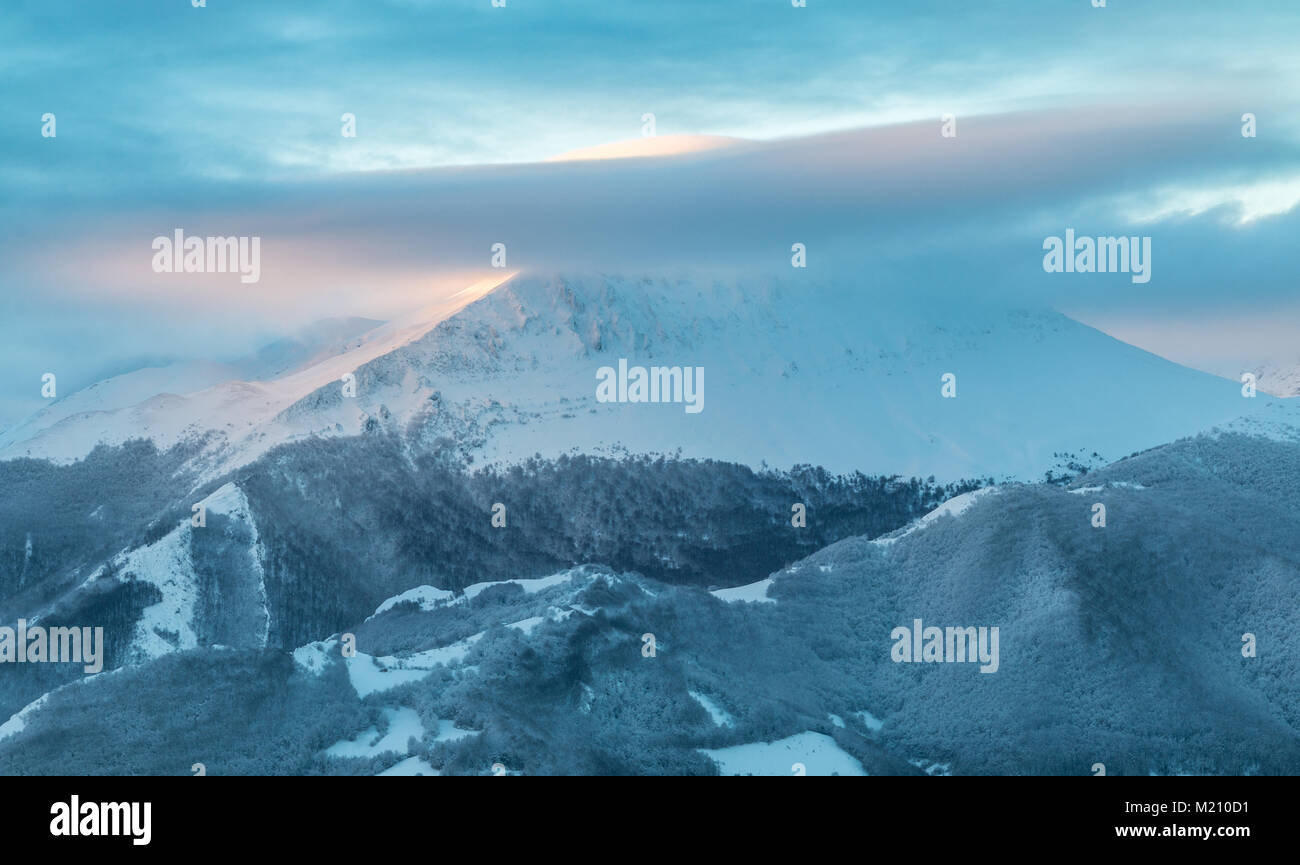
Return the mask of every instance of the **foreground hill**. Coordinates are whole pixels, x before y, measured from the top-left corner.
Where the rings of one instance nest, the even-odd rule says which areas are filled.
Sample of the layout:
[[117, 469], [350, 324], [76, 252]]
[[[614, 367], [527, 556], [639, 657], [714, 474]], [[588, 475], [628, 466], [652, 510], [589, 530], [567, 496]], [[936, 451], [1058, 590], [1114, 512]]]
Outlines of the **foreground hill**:
[[[182, 649], [53, 692], [0, 728], [0, 771], [186, 772], [200, 758], [209, 772], [450, 773], [772, 773], [890, 774], [1089, 773], [1101, 762], [1109, 774], [1298, 772], [1300, 759], [1300, 441], [1225, 432], [1191, 438], [1127, 458], [1066, 485], [1013, 483], [953, 500], [925, 519], [881, 537], [849, 537], [739, 589], [709, 590], [590, 565], [521, 581], [501, 574], [456, 589], [413, 583], [347, 626], [287, 652], [244, 641], [242, 649]], [[981, 663], [895, 663], [894, 628], [924, 626], [999, 628], [996, 672], [981, 673]], [[256, 638], [265, 622], [254, 604], [219, 620], [228, 633], [239, 622]], [[246, 502], [226, 489], [217, 500], [231, 520], [242, 520]], [[344, 658], [343, 633], [355, 634], [357, 655]], [[232, 530], [230, 557], [253, 535]], [[1094, 505], [1106, 505], [1106, 526], [1094, 526]], [[1254, 656], [1243, 655], [1243, 634], [1254, 638]]]

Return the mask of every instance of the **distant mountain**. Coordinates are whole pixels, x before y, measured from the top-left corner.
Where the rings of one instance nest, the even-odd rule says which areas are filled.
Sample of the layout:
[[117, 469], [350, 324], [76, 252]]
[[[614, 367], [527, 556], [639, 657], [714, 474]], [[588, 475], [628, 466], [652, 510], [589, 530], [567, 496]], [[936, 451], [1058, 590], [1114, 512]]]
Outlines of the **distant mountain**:
[[[375, 320], [355, 317], [321, 320], [293, 337], [269, 344], [250, 357], [224, 362], [190, 360], [142, 368], [105, 379], [52, 402], [49, 406], [0, 434], [0, 457], [35, 455], [64, 459], [79, 458], [100, 442], [114, 444], [139, 436], [153, 438], [169, 446], [185, 435], [222, 427], [221, 419], [215, 416], [221, 405], [230, 406], [230, 395], [257, 393], [252, 383], [280, 379], [346, 352], [360, 343], [357, 338], [384, 323]], [[224, 401], [190, 395], [210, 393], [228, 395]]]
[[360, 317], [322, 319], [301, 330], [294, 336], [276, 341], [262, 348], [252, 357], [236, 363], [244, 379], [261, 381], [283, 377], [339, 354], [355, 349], [365, 341], [365, 336], [384, 324], [382, 321]]
[[1259, 389], [1278, 397], [1300, 397], [1300, 359], [1289, 362], [1283, 361], [1272, 361], [1257, 366], [1254, 371]]
[[[401, 436], [420, 452], [451, 449], [467, 460], [515, 462], [535, 454], [673, 452], [755, 466], [812, 463], [838, 471], [1032, 479], [1069, 461], [1099, 463], [1247, 415], [1287, 416], [1294, 409], [1266, 395], [1245, 401], [1236, 384], [1173, 364], [1053, 313], [876, 296], [865, 286], [786, 281], [632, 280], [609, 276], [573, 278], [516, 276], [467, 306], [440, 308], [432, 318], [384, 325], [295, 366], [268, 362], [264, 379], [228, 381], [184, 394], [157, 393], [126, 406], [71, 397], [0, 437], [0, 456], [42, 456], [65, 460], [84, 455], [93, 445], [149, 436], [163, 449], [180, 442], [204, 441], [203, 470], [207, 478], [247, 463], [277, 444], [310, 436], [352, 435], [379, 428]], [[598, 373], [626, 366], [702, 368], [702, 411], [688, 413], [682, 403], [634, 404], [596, 400]], [[955, 375], [955, 399], [941, 397], [942, 375]], [[344, 394], [343, 375], [355, 376], [355, 397]]]

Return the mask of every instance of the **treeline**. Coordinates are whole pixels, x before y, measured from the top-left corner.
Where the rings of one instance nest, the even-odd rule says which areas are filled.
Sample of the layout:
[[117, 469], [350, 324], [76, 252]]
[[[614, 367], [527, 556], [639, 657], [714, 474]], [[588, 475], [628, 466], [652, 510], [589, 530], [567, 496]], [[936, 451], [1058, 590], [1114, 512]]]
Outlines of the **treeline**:
[[193, 483], [181, 468], [195, 452], [196, 444], [160, 452], [151, 441], [133, 440], [116, 447], [98, 446], [82, 460], [66, 465], [28, 458], [0, 461], [0, 592], [0, 618], [12, 619], [55, 597], [78, 569], [83, 580], [87, 572], [121, 549], [145, 540], [149, 528], [163, 512], [174, 511], [177, 521], [189, 508], [180, 508]]
[[[844, 537], [889, 533], [955, 494], [982, 486], [984, 482], [940, 485], [930, 480], [831, 474], [811, 466], [759, 471], [731, 463], [661, 457], [610, 458], [579, 455], [471, 471], [433, 456], [410, 453], [396, 438], [379, 434], [343, 439], [310, 439], [276, 449], [234, 478], [253, 502], [273, 608], [271, 645], [295, 646], [359, 621], [387, 597], [421, 583], [455, 590], [479, 581], [543, 576], [577, 564], [598, 563], [676, 584], [724, 586], [751, 582]], [[796, 502], [806, 508], [806, 527], [791, 525]], [[493, 526], [494, 505], [504, 505], [504, 527]]]
[[317, 774], [336, 770], [320, 752], [370, 722], [374, 713], [355, 700], [342, 665], [332, 665], [317, 677], [297, 670], [290, 654], [281, 652], [203, 649], [165, 656], [139, 667], [75, 684], [51, 694], [48, 703], [30, 717], [26, 728], [0, 745], [0, 775], [47, 774], [112, 775], [193, 775], [195, 763], [202, 763], [207, 775], [254, 775]]

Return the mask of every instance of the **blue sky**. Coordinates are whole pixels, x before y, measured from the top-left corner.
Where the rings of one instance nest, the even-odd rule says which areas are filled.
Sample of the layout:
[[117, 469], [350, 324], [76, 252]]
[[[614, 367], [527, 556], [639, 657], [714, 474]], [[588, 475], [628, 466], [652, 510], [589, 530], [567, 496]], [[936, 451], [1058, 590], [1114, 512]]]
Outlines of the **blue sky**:
[[[143, 358], [237, 355], [321, 315], [388, 315], [410, 300], [412, 287], [477, 266], [487, 243], [509, 236], [519, 264], [548, 269], [757, 269], [785, 265], [791, 236], [812, 243], [818, 265], [854, 279], [870, 260], [872, 282], [887, 290], [936, 291], [961, 280], [963, 296], [1046, 301], [1125, 338], [1206, 368], [1238, 362], [1243, 351], [1283, 351], [1300, 318], [1293, 301], [1300, 171], [1299, 4], [1112, 0], [1101, 10], [1084, 0], [898, 3], [766, 0], [634, 2], [441, 0], [394, 2], [170, 2], [91, 4], [44, 0], [7, 3], [0, 39], [0, 252], [11, 264], [0, 277], [0, 329], [11, 373], [0, 380], [0, 426], [36, 406], [30, 378], [58, 363], [72, 387]], [[267, 265], [260, 290], [181, 296], [134, 270], [152, 238], [180, 224], [200, 233], [262, 234]], [[1125, 282], [1043, 281], [1037, 241], [1068, 226], [1104, 234], [1133, 231], [1157, 237], [1156, 278], [1140, 291]], [[614, 165], [529, 165], [564, 151], [640, 136], [643, 113], [655, 113], [658, 134], [714, 134], [770, 142], [748, 150]], [[938, 116], [958, 115], [958, 140], [937, 141]], [[1232, 332], [1207, 346], [1205, 321], [1234, 321]], [[1240, 138], [1240, 114], [1258, 114], [1258, 138]], [[43, 113], [57, 114], [57, 139], [39, 136]], [[357, 138], [339, 135], [342, 113], [357, 115]]]
[[[618, 2], [614, 0], [512, 0], [506, 8], [491, 8], [489, 0], [371, 0], [367, 2], [212, 0], [200, 10], [181, 0], [115, 3], [9, 2], [0, 26], [3, 126], [0, 136], [6, 194], [35, 189], [54, 193], [160, 184], [176, 178], [270, 178], [345, 170], [536, 160], [568, 149], [639, 136], [641, 114], [655, 112], [660, 133], [711, 133], [763, 139], [925, 118], [941, 113], [974, 114], [1115, 100], [1153, 102], [1189, 91], [1260, 94], [1296, 83], [1300, 7], [1287, 0], [1230, 4], [1192, 0], [1116, 0], [1097, 10], [1086, 0], [1020, 0], [1016, 2], [812, 0], [801, 10], [782, 0]], [[60, 139], [56, 158], [30, 132], [45, 110], [59, 115]], [[358, 115], [358, 139], [340, 139], [338, 118], [345, 111]]]

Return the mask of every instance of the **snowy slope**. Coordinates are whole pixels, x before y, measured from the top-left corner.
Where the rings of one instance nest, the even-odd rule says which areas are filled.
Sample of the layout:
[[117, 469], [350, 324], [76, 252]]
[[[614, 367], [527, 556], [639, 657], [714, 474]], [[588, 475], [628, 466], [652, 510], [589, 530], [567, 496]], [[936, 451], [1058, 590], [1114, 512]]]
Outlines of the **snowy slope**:
[[[318, 324], [299, 339], [274, 343], [251, 358], [235, 364], [199, 366], [187, 364], [141, 371], [110, 379], [59, 400], [0, 435], [0, 459], [28, 456], [63, 461], [79, 459], [100, 443], [117, 444], [132, 438], [150, 438], [163, 449], [182, 441], [208, 438], [216, 470], [246, 463], [283, 439], [268, 436], [263, 429], [277, 414], [318, 389], [340, 385], [340, 376], [427, 333], [439, 322], [507, 277], [497, 277], [474, 284], [451, 298], [374, 328], [367, 319], [331, 320]], [[232, 379], [227, 373], [236, 370], [251, 373], [252, 380]]]
[[[227, 483], [198, 503], [204, 508], [205, 521], [219, 515], [229, 518], [237, 529], [238, 539], [246, 545], [248, 590], [240, 594], [223, 594], [206, 582], [194, 557], [194, 533], [219, 531], [215, 526], [194, 527], [188, 519], [157, 541], [120, 554], [89, 577], [84, 589], [108, 574], [149, 583], [159, 590], [160, 600], [144, 608], [132, 634], [126, 656], [128, 664], [140, 663], [171, 652], [210, 644], [212, 634], [220, 634], [222, 644], [252, 647], [267, 647], [271, 620], [256, 526], [246, 497], [234, 483]], [[218, 624], [200, 622], [205, 610], [219, 606], [228, 621]]]
[[[675, 452], [688, 456], [784, 466], [807, 461], [834, 469], [957, 477], [989, 474], [1036, 478], [1055, 463], [1053, 453], [1071, 451], [1112, 459], [1253, 413], [1290, 419], [1295, 413], [1268, 396], [1243, 400], [1239, 385], [1165, 361], [1054, 313], [970, 308], [938, 313], [930, 306], [874, 299], [853, 287], [763, 283], [727, 284], [598, 278], [519, 278], [512, 280], [422, 337], [360, 368], [358, 398], [350, 404], [331, 391], [315, 394], [279, 416], [282, 435], [334, 429], [359, 433], [364, 422], [379, 423], [432, 442], [441, 436], [491, 462], [568, 452]], [[597, 370], [624, 358], [635, 364], [704, 367], [704, 410], [692, 415], [680, 404], [599, 403], [595, 398]], [[940, 397], [941, 375], [958, 375], [958, 398]]]
[[137, 405], [157, 395], [167, 393], [187, 393], [204, 389], [222, 382], [240, 378], [241, 370], [238, 364], [185, 361], [162, 367], [146, 367], [100, 381], [55, 401], [45, 408], [0, 434], [0, 448], [38, 436], [46, 430], [71, 418], [85, 417], [98, 413], [107, 413]]
[[[236, 392], [244, 391], [239, 382], [271, 380], [309, 367], [343, 353], [365, 341], [365, 335], [383, 323], [365, 318], [325, 319], [298, 333], [295, 337], [275, 341], [248, 357], [226, 362], [183, 360], [163, 366], [144, 367], [106, 379], [52, 401], [50, 405], [0, 434], [0, 452], [12, 444], [28, 441], [69, 420], [65, 427], [93, 437], [96, 428], [102, 429], [104, 440], [115, 441], [115, 419], [123, 415], [136, 422], [149, 416], [143, 405], [170, 407], [178, 403], [179, 395], [194, 394], [229, 382]], [[120, 413], [116, 411], [142, 405], [142, 411]], [[77, 447], [74, 434], [69, 446]]]
[[1254, 369], [1259, 389], [1275, 396], [1284, 397], [1293, 397], [1300, 396], [1300, 360], [1287, 361], [1272, 361], [1261, 364]]
[[770, 743], [752, 743], [716, 749], [700, 749], [718, 765], [719, 773], [723, 775], [784, 776], [797, 775], [827, 776], [832, 775], [863, 776], [867, 774], [860, 763], [836, 744], [832, 738], [821, 733], [805, 732]]
[[[857, 285], [761, 281], [726, 284], [707, 281], [517, 276], [492, 290], [489, 284], [469, 292], [463, 309], [450, 305], [375, 329], [340, 353], [268, 382], [232, 381], [182, 396], [157, 395], [127, 408], [71, 415], [24, 440], [0, 438], [0, 458], [25, 455], [75, 459], [97, 443], [148, 435], [164, 446], [211, 430], [219, 433], [210, 448], [212, 473], [249, 461], [277, 443], [311, 435], [355, 434], [382, 426], [429, 446], [452, 444], [482, 462], [581, 452], [671, 452], [756, 465], [820, 464], [830, 469], [955, 478], [985, 475], [1034, 479], [1056, 464], [1055, 452], [1097, 453], [1106, 461], [1247, 415], [1291, 422], [1297, 411], [1267, 395], [1243, 400], [1237, 384], [1165, 361], [1055, 313], [954, 306], [880, 297]], [[625, 358], [631, 364], [703, 367], [703, 411], [689, 414], [682, 404], [599, 403], [595, 398], [597, 370]], [[957, 398], [941, 398], [941, 375], [957, 375]], [[338, 379], [355, 372], [357, 396], [344, 396]]]
[[872, 543], [882, 546], [890, 546], [900, 539], [932, 525], [941, 518], [947, 516], [958, 517], [981, 499], [998, 493], [999, 487], [990, 486], [971, 491], [951, 498], [913, 523], [885, 536], [874, 539]]

